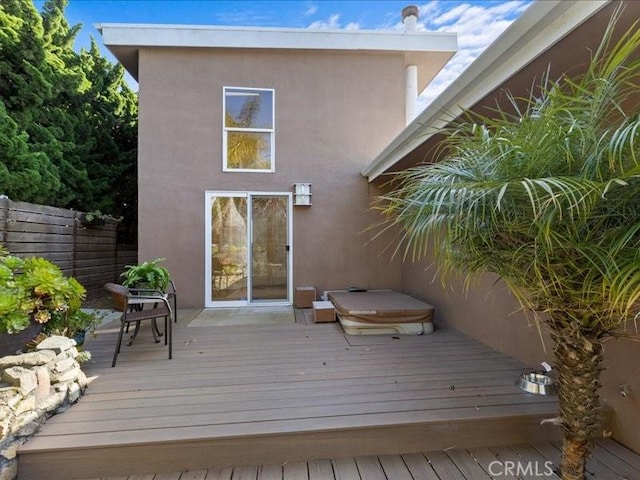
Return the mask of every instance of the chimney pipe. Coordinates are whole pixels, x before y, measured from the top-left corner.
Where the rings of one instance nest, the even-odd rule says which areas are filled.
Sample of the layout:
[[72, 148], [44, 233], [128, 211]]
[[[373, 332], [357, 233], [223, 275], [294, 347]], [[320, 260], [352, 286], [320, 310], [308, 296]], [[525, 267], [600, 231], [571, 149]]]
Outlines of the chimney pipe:
[[417, 6], [411, 5], [404, 8], [403, 9], [401, 14], [405, 29], [405, 32], [415, 32], [416, 30], [417, 21], [419, 16], [419, 10]]
[[[405, 95], [405, 113], [407, 126], [415, 118], [416, 114], [418, 90], [418, 73], [416, 65], [406, 65], [406, 72]], [[402, 9], [402, 17], [406, 33], [411, 33], [416, 31], [419, 10], [417, 6], [411, 5]]]

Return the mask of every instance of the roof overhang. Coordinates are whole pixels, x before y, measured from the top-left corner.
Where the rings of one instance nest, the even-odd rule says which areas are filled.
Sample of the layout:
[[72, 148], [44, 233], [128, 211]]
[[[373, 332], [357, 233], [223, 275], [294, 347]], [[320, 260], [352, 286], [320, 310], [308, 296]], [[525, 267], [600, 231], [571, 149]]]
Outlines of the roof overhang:
[[[369, 164], [361, 172], [370, 182], [392, 169], [396, 170], [403, 160], [414, 154], [414, 164], [425, 154], [415, 155], [429, 140], [436, 138], [437, 132], [463, 111], [491, 97], [504, 88], [507, 81], [515, 76], [542, 54], [607, 5], [608, 1], [589, 1], [546, 0], [535, 2], [497, 39]], [[531, 72], [527, 71], [519, 85], [523, 90], [531, 87]], [[576, 52], [565, 52], [562, 61], [567, 62]], [[600, 32], [592, 32], [591, 36], [598, 41]], [[543, 64], [538, 74], [544, 73], [545, 68]]]
[[357, 30], [323, 30], [244, 27], [220, 27], [191, 25], [114, 24], [107, 23], [95, 25], [103, 38], [103, 42], [130, 74], [137, 79], [138, 73], [138, 53], [141, 48], [194, 48], [299, 50], [312, 51], [398, 53], [404, 54], [405, 64], [418, 66], [419, 86], [420, 90], [424, 89], [457, 50], [457, 37], [456, 33], [438, 32], [404, 32]]

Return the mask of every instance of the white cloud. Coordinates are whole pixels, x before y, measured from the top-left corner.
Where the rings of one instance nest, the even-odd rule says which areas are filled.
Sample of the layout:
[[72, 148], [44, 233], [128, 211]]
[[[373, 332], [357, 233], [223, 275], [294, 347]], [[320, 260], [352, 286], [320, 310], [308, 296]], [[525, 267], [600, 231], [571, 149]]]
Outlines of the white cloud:
[[[438, 26], [449, 23], [458, 19], [464, 16], [472, 7], [468, 4], [461, 4], [450, 10], [443, 13], [441, 13], [430, 22], [434, 25]], [[481, 9], [483, 7], [478, 7]]]
[[327, 20], [321, 20], [315, 21], [308, 26], [308, 29], [329, 30], [341, 29], [350, 30], [359, 30], [361, 27], [359, 23], [355, 22], [350, 22], [343, 26], [340, 22], [340, 14], [336, 13], [331, 14]]
[[454, 80], [530, 5], [530, 1], [520, 0], [484, 5], [468, 3], [461, 4], [447, 11], [446, 4], [434, 0], [420, 6], [419, 30], [454, 32], [458, 34], [458, 51], [445, 67], [418, 98], [418, 111], [421, 111]]
[[315, 14], [318, 10], [318, 6], [315, 4], [309, 3], [307, 8], [304, 13], [305, 16], [310, 16]]
[[[419, 6], [419, 19], [416, 26], [417, 31], [430, 31], [453, 32], [458, 34], [458, 51], [419, 97], [417, 111], [420, 112], [453, 81], [531, 4], [531, 0], [514, 0], [502, 2], [496, 1], [489, 3], [476, 3], [470, 0], [465, 3], [459, 3], [452, 6], [453, 1], [432, 0]], [[345, 25], [340, 24], [340, 13], [333, 13], [327, 19], [315, 21], [309, 25], [308, 29], [340, 29], [357, 30], [361, 28], [360, 23], [352, 22]], [[379, 29], [402, 31], [404, 27], [402, 21], [397, 20], [396, 14], [388, 16], [387, 22]]]
[[340, 14], [331, 14], [327, 20], [321, 20], [315, 21], [310, 24], [308, 28], [311, 29], [319, 29], [323, 30], [330, 29], [337, 29], [341, 28], [339, 22]]

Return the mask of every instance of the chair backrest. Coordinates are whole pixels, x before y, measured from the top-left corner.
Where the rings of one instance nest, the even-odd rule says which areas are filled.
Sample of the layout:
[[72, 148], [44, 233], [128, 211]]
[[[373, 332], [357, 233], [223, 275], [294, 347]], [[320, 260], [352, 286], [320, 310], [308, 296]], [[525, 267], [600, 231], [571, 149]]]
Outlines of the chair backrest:
[[114, 304], [114, 308], [116, 311], [127, 312], [129, 289], [125, 286], [113, 283], [106, 283], [105, 288], [111, 295]]

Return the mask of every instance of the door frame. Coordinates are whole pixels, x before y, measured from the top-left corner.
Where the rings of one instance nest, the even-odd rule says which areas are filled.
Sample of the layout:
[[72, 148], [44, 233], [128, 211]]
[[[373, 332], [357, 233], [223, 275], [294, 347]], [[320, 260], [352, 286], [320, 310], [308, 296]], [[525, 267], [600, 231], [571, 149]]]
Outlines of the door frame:
[[[205, 308], [221, 308], [251, 306], [287, 306], [292, 305], [293, 293], [293, 196], [291, 192], [271, 191], [237, 191], [207, 190], [205, 194], [205, 283]], [[253, 223], [251, 218], [252, 210], [252, 196], [264, 197], [268, 196], [287, 197], [287, 243], [289, 247], [287, 257], [287, 299], [282, 301], [274, 300], [252, 301], [251, 297], [252, 291], [251, 287], [252, 273], [251, 243]], [[212, 245], [211, 224], [212, 220], [211, 209], [212, 199], [216, 196], [238, 197], [247, 198], [247, 300], [213, 300], [212, 295]]]

